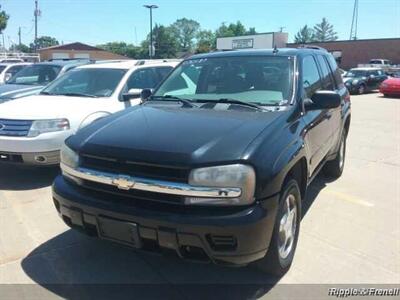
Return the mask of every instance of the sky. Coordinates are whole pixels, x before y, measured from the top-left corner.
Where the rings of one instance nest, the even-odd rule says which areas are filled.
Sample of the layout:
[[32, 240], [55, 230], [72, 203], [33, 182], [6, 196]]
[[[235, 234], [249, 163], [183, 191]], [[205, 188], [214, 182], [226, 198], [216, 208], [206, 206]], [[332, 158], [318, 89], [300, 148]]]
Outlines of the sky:
[[[198, 21], [203, 29], [215, 30], [222, 22], [235, 22], [239, 20], [247, 27], [255, 27], [258, 32], [266, 32], [279, 31], [280, 27], [284, 27], [284, 31], [289, 33], [289, 42], [293, 41], [294, 36], [299, 29], [306, 24], [312, 26], [325, 16], [334, 27], [340, 40], [349, 39], [354, 0], [196, 0], [151, 0], [146, 1], [130, 0], [38, 0], [40, 9], [42, 13], [38, 23], [38, 36], [52, 36], [64, 44], [78, 41], [92, 45], [114, 41], [121, 41], [138, 44], [145, 38], [149, 31], [149, 13], [147, 9], [143, 8], [143, 4], [156, 4], [160, 7], [153, 12], [154, 23], [169, 25], [177, 19], [184, 17]], [[359, 10], [358, 39], [400, 37], [400, 0], [359, 0]], [[34, 0], [0, 0], [0, 5], [10, 16], [7, 28], [4, 32], [6, 46], [18, 42], [18, 28], [21, 27], [23, 43], [28, 44], [34, 39], [33, 13], [34, 7]]]

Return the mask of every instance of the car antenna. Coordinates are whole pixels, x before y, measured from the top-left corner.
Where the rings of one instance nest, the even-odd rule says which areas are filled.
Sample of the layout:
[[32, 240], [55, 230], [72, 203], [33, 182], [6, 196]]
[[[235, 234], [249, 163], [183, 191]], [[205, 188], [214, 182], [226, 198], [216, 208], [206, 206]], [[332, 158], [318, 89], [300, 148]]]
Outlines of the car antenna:
[[279, 52], [279, 51], [277, 47], [275, 43], [273, 50], [274, 55], [275, 54]]

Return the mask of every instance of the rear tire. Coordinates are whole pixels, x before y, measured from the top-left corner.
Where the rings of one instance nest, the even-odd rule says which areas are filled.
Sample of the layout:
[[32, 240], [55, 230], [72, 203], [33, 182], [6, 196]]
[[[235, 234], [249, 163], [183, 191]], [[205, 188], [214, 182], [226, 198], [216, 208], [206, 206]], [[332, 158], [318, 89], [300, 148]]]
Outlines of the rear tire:
[[284, 275], [289, 269], [292, 263], [296, 248], [299, 234], [301, 215], [301, 193], [297, 181], [293, 179], [289, 179], [284, 185], [281, 193], [279, 205], [269, 249], [265, 257], [253, 263], [256, 268], [262, 271], [279, 277]]
[[343, 129], [338, 152], [334, 160], [330, 161], [326, 163], [323, 169], [324, 174], [332, 178], [339, 178], [342, 174], [344, 169], [346, 152], [346, 142], [347, 134], [346, 129]]

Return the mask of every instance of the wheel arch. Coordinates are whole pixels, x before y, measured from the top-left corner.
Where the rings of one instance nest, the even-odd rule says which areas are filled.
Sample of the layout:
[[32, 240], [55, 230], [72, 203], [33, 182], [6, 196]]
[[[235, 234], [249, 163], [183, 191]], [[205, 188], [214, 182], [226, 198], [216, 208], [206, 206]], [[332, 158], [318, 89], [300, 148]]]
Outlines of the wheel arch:
[[78, 130], [82, 129], [83, 128], [97, 120], [108, 116], [112, 114], [111, 113], [106, 111], [100, 111], [92, 113], [85, 117], [79, 125]]
[[350, 133], [349, 132], [351, 120], [351, 115], [349, 114], [346, 118], [344, 123], [344, 127], [342, 127], [346, 130], [346, 134]]
[[308, 182], [308, 172], [307, 159], [303, 156], [295, 163], [291, 167], [287, 172], [282, 183], [282, 188], [288, 180], [292, 179], [296, 180], [299, 186], [301, 194], [301, 198], [304, 199], [306, 195], [307, 188]]

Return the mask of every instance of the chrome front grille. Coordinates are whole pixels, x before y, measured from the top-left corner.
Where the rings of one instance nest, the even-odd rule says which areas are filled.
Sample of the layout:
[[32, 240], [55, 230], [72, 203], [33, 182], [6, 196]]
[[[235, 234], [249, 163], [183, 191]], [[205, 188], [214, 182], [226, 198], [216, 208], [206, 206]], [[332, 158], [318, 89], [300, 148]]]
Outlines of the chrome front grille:
[[162, 180], [176, 182], [187, 183], [190, 171], [189, 169], [150, 164], [125, 161], [119, 161], [116, 159], [105, 158], [82, 154], [80, 163], [82, 167], [99, 171], [112, 172], [118, 174], [124, 174], [144, 178]]
[[0, 136], [24, 137], [27, 136], [32, 125], [33, 121], [31, 120], [16, 120], [4, 119], [0, 119]]

